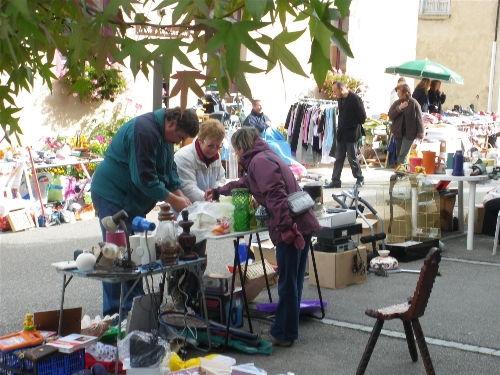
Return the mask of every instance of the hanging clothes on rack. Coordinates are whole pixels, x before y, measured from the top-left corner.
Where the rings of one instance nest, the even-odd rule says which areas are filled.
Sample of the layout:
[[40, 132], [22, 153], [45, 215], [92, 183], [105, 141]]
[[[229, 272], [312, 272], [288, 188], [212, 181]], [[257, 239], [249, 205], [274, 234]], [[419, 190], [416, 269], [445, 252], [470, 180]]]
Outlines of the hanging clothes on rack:
[[288, 112], [285, 124], [292, 152], [298, 162], [305, 163], [308, 149], [312, 146], [313, 163], [323, 163], [327, 164], [335, 161], [329, 155], [334, 143], [336, 132], [336, 102], [328, 100], [312, 99], [304, 99], [293, 104], [290, 108]]

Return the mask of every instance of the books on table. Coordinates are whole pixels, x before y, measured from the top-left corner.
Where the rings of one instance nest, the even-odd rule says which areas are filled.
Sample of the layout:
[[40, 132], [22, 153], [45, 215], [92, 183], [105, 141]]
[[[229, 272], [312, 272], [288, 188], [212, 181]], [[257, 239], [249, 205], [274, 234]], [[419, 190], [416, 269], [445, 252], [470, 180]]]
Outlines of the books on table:
[[58, 348], [59, 352], [66, 353], [72, 353], [78, 350], [85, 348], [90, 345], [98, 341], [98, 337], [94, 336], [90, 336], [81, 334], [72, 334], [59, 338], [46, 344], [54, 346]]

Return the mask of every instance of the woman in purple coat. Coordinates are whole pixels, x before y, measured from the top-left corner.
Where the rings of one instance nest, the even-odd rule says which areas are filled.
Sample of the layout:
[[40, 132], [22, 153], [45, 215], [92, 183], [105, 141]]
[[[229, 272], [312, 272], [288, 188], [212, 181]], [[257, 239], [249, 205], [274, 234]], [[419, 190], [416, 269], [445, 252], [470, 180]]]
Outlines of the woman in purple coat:
[[312, 209], [292, 218], [290, 214], [287, 203], [287, 195], [301, 190], [291, 170], [274, 152], [259, 135], [258, 131], [253, 128], [244, 127], [234, 134], [231, 141], [239, 161], [246, 172], [245, 176], [224, 186], [206, 191], [206, 199], [218, 199], [220, 195], [230, 195], [233, 188], [247, 188], [259, 204], [267, 208], [269, 214], [268, 223], [270, 237], [276, 248], [276, 255], [279, 273], [278, 295], [279, 299], [275, 315], [275, 320], [269, 331], [261, 333], [261, 338], [278, 346], [291, 346], [298, 336], [300, 304], [308, 255], [312, 234], [322, 229]]

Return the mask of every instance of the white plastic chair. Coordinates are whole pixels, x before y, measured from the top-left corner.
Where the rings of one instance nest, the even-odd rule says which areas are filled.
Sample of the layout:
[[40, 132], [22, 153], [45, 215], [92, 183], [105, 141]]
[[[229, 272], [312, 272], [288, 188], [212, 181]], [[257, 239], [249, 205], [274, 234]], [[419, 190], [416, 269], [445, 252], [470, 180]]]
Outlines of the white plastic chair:
[[498, 240], [500, 229], [500, 211], [499, 211], [497, 219], [497, 221], [495, 235], [493, 250], [492, 255], [496, 255], [497, 248], [498, 244]]

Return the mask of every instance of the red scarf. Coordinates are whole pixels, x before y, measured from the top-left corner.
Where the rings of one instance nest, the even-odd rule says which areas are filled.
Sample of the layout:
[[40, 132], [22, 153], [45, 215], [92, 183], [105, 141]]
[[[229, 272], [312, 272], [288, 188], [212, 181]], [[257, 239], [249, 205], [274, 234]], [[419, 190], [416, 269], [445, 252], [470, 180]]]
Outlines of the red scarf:
[[207, 168], [210, 164], [219, 159], [219, 153], [217, 152], [215, 156], [211, 158], [208, 158], [203, 155], [200, 145], [199, 139], [198, 137], [195, 141], [195, 146], [197, 154], [201, 161], [202, 161], [206, 164]]

